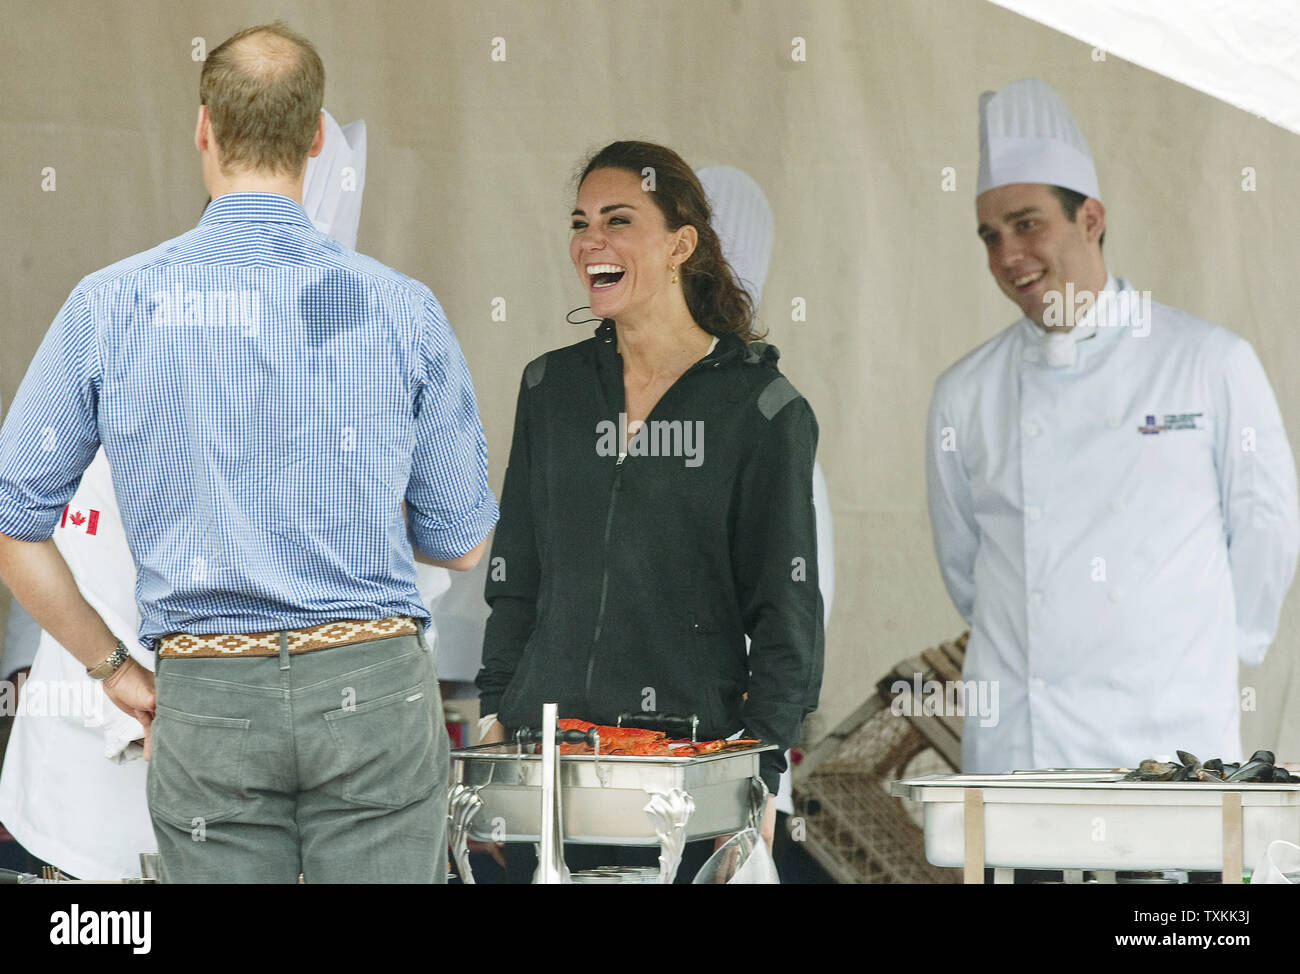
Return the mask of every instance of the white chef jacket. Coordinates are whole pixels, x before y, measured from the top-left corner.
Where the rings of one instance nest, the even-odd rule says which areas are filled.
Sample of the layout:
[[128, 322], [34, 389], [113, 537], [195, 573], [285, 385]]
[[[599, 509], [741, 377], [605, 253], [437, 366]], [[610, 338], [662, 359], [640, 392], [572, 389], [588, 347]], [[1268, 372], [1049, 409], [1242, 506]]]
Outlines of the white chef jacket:
[[1132, 766], [1142, 758], [1184, 750], [1234, 761], [1241, 757], [1237, 661], [1258, 666], [1274, 636], [1282, 602], [1294, 574], [1299, 534], [1295, 466], [1271, 386], [1249, 342], [1217, 326], [1156, 303], [1144, 317], [1131, 284], [1107, 278], [1118, 312], [1110, 324], [1096, 324], [1090, 313], [1072, 333], [1078, 360], [1067, 366], [1047, 366], [1045, 333], [1025, 317], [957, 362], [936, 383], [928, 424], [927, 485], [936, 553], [948, 592], [971, 629], [963, 677], [998, 689], [995, 720], [968, 712], [963, 722], [962, 770], [987, 773], [1036, 768]]
[[439, 678], [444, 681], [472, 682], [482, 665], [482, 649], [486, 621], [491, 611], [483, 596], [490, 559], [484, 555], [475, 567], [465, 572], [447, 573], [449, 577], [445, 595], [429, 606], [433, 623], [437, 628], [436, 662]]
[[[19, 695], [20, 706], [0, 775], [0, 821], [29, 852], [79, 878], [105, 880], [140, 875], [139, 853], [158, 851], [145, 799], [146, 764], [142, 761], [122, 759], [140, 754], [140, 746], [129, 743], [144, 736], [142, 726], [107, 699], [101, 683], [88, 677], [82, 664], [48, 634], [38, 629], [39, 642], [31, 672]], [[52, 537], [86, 599], [138, 662], [152, 670], [152, 655], [138, 645], [139, 617], [134, 600], [135, 570], [124, 534], [106, 458], [101, 449], [87, 471]]]

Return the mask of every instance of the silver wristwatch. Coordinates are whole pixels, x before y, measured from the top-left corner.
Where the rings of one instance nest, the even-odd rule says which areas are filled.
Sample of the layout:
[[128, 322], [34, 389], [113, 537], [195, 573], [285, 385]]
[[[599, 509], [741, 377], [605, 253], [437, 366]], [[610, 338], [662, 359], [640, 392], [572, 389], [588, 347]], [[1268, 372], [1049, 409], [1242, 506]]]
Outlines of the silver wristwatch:
[[96, 680], [103, 680], [115, 673], [131, 657], [125, 645], [119, 639], [114, 650], [105, 660], [94, 667], [87, 667], [88, 676]]

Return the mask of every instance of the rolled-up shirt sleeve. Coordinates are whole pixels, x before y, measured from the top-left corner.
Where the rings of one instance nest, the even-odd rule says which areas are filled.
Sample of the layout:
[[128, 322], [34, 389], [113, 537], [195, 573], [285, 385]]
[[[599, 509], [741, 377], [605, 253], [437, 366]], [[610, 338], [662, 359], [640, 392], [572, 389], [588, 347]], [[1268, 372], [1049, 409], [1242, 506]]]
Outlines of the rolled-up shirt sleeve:
[[410, 478], [405, 495], [412, 541], [429, 559], [442, 560], [454, 559], [474, 549], [487, 535], [499, 517], [498, 502], [487, 484], [487, 449], [468, 368], [455, 337], [436, 298], [427, 293], [419, 325], [420, 364], [415, 401], [415, 440]]
[[0, 433], [0, 533], [18, 540], [37, 542], [49, 539], [99, 447], [97, 412], [101, 375], [94, 317], [90, 301], [80, 287], [72, 292], [53, 322], [24, 377]]

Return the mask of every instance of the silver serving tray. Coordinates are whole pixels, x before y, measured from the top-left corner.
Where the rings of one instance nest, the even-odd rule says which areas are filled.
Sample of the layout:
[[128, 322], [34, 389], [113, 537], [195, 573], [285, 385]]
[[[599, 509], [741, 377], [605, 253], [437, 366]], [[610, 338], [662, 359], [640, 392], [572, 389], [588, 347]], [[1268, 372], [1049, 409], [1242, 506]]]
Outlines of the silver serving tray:
[[1000, 774], [934, 775], [890, 782], [890, 793], [923, 805], [926, 858], [937, 866], [962, 866], [964, 861], [964, 794], [969, 789], [984, 790], [984, 865], [1010, 868], [1131, 870], [1186, 869], [1217, 871], [1223, 869], [1223, 792], [1241, 794], [1243, 861], [1247, 869], [1256, 863], [1269, 842], [1278, 838], [1300, 843], [1300, 784], [1275, 783], [1177, 782], [1124, 781], [1124, 772], [1098, 769], [1063, 770]]
[[[559, 760], [564, 840], [584, 844], [660, 845], [655, 818], [646, 807], [658, 795], [661, 802], [684, 792], [695, 806], [685, 817], [685, 842], [735, 832], [748, 826], [761, 753], [777, 749], [777, 745], [760, 745], [748, 748], [690, 757], [561, 755]], [[472, 790], [482, 803], [466, 827], [469, 838], [481, 841], [539, 841], [541, 818], [541, 754], [519, 754], [514, 744], [493, 744], [451, 750], [455, 784]]]

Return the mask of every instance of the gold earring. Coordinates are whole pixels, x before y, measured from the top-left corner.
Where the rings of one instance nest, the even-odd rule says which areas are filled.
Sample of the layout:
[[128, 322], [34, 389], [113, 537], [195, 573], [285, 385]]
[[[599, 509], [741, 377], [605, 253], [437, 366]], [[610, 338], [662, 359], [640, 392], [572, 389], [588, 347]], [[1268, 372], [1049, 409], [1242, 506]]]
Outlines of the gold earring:
[[669, 267], [672, 272], [671, 284], [675, 284], [678, 283], [677, 268], [670, 263]]

